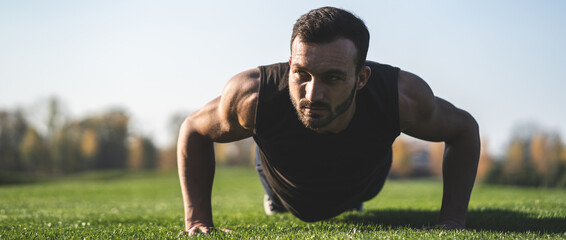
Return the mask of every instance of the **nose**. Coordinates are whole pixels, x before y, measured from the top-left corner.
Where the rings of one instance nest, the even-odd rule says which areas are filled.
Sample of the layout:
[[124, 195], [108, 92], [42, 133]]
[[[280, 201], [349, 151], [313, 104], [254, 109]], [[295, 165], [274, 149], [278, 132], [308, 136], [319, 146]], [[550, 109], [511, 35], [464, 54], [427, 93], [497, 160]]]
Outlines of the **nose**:
[[305, 94], [305, 98], [310, 101], [313, 102], [318, 101], [323, 99], [323, 86], [317, 81], [313, 79], [306, 84]]

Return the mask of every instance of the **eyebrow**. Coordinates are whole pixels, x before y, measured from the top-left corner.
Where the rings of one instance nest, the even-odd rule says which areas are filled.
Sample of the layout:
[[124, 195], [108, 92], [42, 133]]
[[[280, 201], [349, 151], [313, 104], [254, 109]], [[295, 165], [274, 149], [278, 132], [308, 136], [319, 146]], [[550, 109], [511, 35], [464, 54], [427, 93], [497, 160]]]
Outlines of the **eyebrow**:
[[[334, 69], [330, 69], [323, 72], [321, 73], [325, 75], [338, 74], [343, 75], [347, 75], [347, 72], [341, 69], [337, 69], [338, 68]], [[292, 63], [291, 68], [295, 68], [298, 70], [307, 71], [311, 72], [312, 70], [308, 68], [298, 64], [293, 64]]]
[[339, 69], [333, 69], [326, 71], [321, 74], [325, 75], [336, 75], [347, 76], [347, 72]]

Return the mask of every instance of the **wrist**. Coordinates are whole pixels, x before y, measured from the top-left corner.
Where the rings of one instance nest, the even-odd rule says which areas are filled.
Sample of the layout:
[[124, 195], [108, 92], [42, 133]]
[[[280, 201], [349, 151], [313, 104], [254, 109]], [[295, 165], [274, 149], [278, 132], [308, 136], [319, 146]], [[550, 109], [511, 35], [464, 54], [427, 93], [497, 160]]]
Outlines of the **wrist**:
[[439, 226], [446, 229], [454, 229], [461, 230], [465, 228], [465, 220], [446, 219], [443, 219], [441, 218], [438, 223], [437, 226]]
[[187, 227], [187, 228], [197, 226], [213, 226], [213, 220], [210, 208], [205, 208], [200, 211], [198, 211], [195, 209], [191, 211], [186, 212], [185, 215], [185, 223]]
[[208, 220], [196, 219], [187, 219], [186, 217], [185, 222], [186, 228], [187, 230], [196, 227], [214, 227], [214, 225], [212, 219]]

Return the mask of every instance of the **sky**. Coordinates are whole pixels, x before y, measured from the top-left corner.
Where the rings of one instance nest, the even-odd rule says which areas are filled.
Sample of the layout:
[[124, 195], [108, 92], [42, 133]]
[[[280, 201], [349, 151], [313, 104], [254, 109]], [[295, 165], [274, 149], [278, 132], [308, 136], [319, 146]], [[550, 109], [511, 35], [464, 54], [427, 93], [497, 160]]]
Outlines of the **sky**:
[[101, 113], [115, 107], [125, 108], [132, 117], [132, 131], [152, 137], [160, 144], [166, 144], [171, 138], [168, 123], [173, 114], [193, 112], [220, 94], [226, 81], [239, 72], [262, 65], [286, 61], [289, 57], [289, 43], [293, 25], [297, 18], [312, 9], [324, 6], [340, 7], [350, 11], [364, 20], [371, 34], [368, 59], [395, 66], [418, 75], [430, 85], [436, 95], [471, 113], [479, 121], [482, 139], [487, 140], [489, 151], [496, 154], [502, 153], [517, 126], [533, 123], [548, 131], [557, 133], [566, 139], [566, 95], [562, 93], [566, 88], [566, 1], [405, 1], [176, 1], [112, 0], [90, 1], [0, 1], [0, 110], [25, 109], [32, 119], [41, 123], [43, 105], [49, 97], [55, 96], [62, 102], [66, 114], [75, 118]]

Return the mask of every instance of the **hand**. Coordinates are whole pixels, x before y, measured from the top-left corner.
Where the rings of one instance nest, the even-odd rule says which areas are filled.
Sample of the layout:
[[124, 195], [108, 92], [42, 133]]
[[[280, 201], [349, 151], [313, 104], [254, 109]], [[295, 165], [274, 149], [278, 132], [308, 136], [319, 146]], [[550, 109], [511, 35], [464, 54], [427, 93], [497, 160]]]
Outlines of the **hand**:
[[184, 235], [186, 234], [190, 236], [192, 236], [200, 233], [206, 235], [214, 232], [219, 231], [226, 233], [229, 233], [233, 232], [232, 230], [228, 229], [216, 229], [215, 227], [211, 226], [194, 226], [186, 230], [181, 232], [180, 235]]
[[458, 223], [454, 221], [446, 220], [444, 220], [434, 226], [433, 229], [453, 230], [463, 230], [465, 229], [463, 225]]

